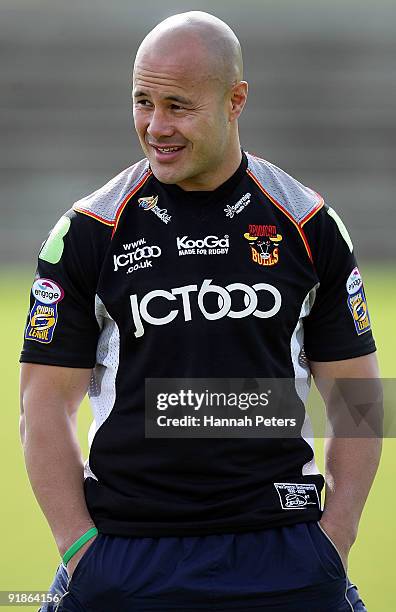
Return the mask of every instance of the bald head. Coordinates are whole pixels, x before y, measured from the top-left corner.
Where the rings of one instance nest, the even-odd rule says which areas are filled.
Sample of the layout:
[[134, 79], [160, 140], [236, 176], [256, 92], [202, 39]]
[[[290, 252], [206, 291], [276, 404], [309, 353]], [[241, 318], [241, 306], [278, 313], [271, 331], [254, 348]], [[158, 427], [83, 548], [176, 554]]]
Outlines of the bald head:
[[242, 56], [239, 41], [229, 26], [214, 16], [198, 11], [193, 11], [172, 16], [159, 24], [146, 36], [138, 50], [134, 66], [133, 79], [133, 110], [135, 127], [143, 150], [157, 179], [166, 184], [176, 184], [186, 190], [212, 190], [225, 181], [236, 171], [241, 161], [241, 149], [239, 140], [238, 121], [247, 99], [248, 85], [242, 78]]
[[184, 58], [186, 65], [199, 72], [196, 76], [201, 79], [214, 79], [227, 89], [243, 79], [243, 64], [241, 47], [238, 39], [230, 27], [217, 17], [201, 11], [191, 11], [172, 16], [159, 23], [146, 37], [141, 44], [137, 53], [134, 70], [142, 59], [158, 57], [171, 63], [173, 57], [177, 58], [177, 64], [180, 65], [180, 60]]

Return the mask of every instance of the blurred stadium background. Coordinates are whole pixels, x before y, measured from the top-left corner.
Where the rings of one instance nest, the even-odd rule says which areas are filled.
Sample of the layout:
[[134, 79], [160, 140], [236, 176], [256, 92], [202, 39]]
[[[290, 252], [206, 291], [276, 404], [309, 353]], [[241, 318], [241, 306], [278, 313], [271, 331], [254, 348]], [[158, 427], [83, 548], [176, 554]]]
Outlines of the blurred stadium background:
[[[0, 434], [2, 476], [0, 590], [46, 589], [59, 559], [48, 528], [34, 500], [27, 481], [18, 436], [17, 361], [36, 255], [40, 244], [62, 213], [77, 199], [98, 187], [142, 156], [131, 120], [130, 79], [133, 57], [142, 38], [157, 22], [169, 15], [191, 9], [206, 10], [227, 21], [242, 41], [245, 58], [245, 77], [251, 86], [248, 106], [240, 123], [243, 148], [270, 160], [322, 194], [341, 214], [350, 231], [364, 272], [383, 376], [396, 377], [394, 357], [396, 281], [396, 208], [393, 201], [396, 185], [396, 1], [379, 0], [375, 3], [348, 1], [286, 0], [202, 1], [191, 4], [175, 0], [165, 3], [146, 0], [139, 4], [126, 0], [55, 3], [45, 0], [0, 0], [0, 108], [0, 214], [0, 305], [3, 325], [2, 378], [3, 416]], [[389, 439], [386, 443], [381, 470], [364, 514], [360, 538], [351, 555], [350, 570], [371, 612], [391, 612], [394, 608], [392, 569], [396, 539], [393, 529], [394, 484], [396, 475], [395, 442]], [[85, 404], [80, 420], [81, 439], [85, 453], [89, 410]]]

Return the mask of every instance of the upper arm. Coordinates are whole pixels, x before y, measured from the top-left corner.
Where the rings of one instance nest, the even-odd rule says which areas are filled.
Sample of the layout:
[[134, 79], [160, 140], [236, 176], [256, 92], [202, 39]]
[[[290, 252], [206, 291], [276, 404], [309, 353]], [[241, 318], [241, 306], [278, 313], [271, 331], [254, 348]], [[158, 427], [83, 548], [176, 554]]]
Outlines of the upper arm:
[[[363, 424], [368, 438], [374, 434], [380, 436], [382, 429], [382, 387], [379, 379], [380, 375], [376, 353], [372, 353], [361, 357], [331, 362], [319, 362], [311, 361], [310, 366], [316, 385], [325, 403], [328, 416], [333, 419], [332, 424], [337, 427], [336, 431], [344, 437], [348, 432], [352, 437], [358, 435], [359, 429]], [[350, 416], [354, 417], [351, 422]]]
[[370, 354], [350, 359], [328, 362], [320, 362], [310, 361], [309, 363], [312, 374], [314, 378], [315, 384], [327, 405], [335, 381], [338, 379], [378, 379], [380, 374], [376, 352]]
[[21, 361], [21, 435], [24, 441], [26, 431], [49, 429], [62, 422], [63, 427], [66, 419], [70, 425], [75, 426], [78, 408], [88, 389], [92, 370], [95, 365], [97, 344], [100, 330], [95, 311], [95, 297], [103, 252], [108, 242], [108, 228], [104, 233], [102, 226], [70, 210], [58, 222], [43, 245], [39, 254], [36, 276], [30, 295], [30, 312], [27, 317]]
[[379, 369], [376, 351], [370, 354], [348, 359], [333, 361], [309, 361], [310, 368], [315, 380], [335, 378], [379, 378]]
[[88, 389], [92, 370], [84, 368], [72, 368], [29, 363], [23, 363], [21, 369], [21, 382], [20, 386], [21, 404], [21, 414], [27, 418], [38, 415], [46, 419], [53, 412], [59, 415], [62, 411], [69, 417], [74, 417], [82, 400]]

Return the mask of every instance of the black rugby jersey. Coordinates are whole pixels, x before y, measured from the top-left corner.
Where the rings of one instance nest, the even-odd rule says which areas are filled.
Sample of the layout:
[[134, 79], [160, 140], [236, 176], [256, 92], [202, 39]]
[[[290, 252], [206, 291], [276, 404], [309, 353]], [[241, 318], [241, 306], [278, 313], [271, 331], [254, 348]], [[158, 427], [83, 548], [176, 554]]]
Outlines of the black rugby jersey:
[[[244, 153], [241, 164], [233, 176], [213, 192], [186, 192], [177, 186], [161, 184], [154, 176], [146, 159], [125, 170], [100, 189], [76, 203], [58, 222], [40, 251], [21, 359], [25, 362], [94, 369], [89, 392], [94, 418], [90, 433], [90, 454], [85, 466], [85, 496], [92, 517], [100, 532], [128, 536], [192, 535], [249, 531], [321, 518], [319, 497], [325, 481], [316, 466], [311, 441], [303, 437], [292, 439], [234, 438], [166, 439], [144, 438], [144, 386], [146, 378], [228, 377], [293, 378], [309, 386], [308, 360], [325, 361], [353, 358], [375, 351], [363, 288], [349, 236], [339, 217], [318, 195], [269, 162]], [[301, 507], [286, 504], [284, 494], [300, 484], [310, 503]]]

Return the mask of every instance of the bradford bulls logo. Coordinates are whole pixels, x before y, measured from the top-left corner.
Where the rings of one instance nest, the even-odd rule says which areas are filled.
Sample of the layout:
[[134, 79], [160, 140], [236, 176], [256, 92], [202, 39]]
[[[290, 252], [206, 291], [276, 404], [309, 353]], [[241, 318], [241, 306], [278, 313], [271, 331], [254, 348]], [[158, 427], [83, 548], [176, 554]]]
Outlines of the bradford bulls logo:
[[249, 231], [244, 234], [244, 237], [249, 243], [251, 250], [252, 261], [261, 266], [272, 266], [278, 263], [279, 259], [279, 244], [282, 240], [282, 236], [277, 231], [275, 225], [255, 225], [251, 224], [249, 227]]

